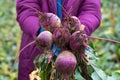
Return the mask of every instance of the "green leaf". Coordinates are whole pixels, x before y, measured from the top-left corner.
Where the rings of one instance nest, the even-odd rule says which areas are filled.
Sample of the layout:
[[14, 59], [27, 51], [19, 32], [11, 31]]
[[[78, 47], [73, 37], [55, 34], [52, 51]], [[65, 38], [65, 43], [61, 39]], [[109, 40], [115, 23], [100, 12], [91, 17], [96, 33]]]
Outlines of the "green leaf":
[[117, 74], [115, 71], [114, 73], [113, 71], [112, 76], [108, 76], [106, 80], [120, 80], [120, 74]]
[[[95, 78], [97, 78], [99, 79], [100, 78], [100, 80], [106, 80], [107, 78], [107, 74], [106, 76], [105, 72], [98, 68], [93, 65], [91, 66], [93, 67], [95, 71], [92, 75], [91, 77], [94, 79]], [[99, 78], [98, 78], [98, 77], [99, 77]]]
[[91, 76], [93, 80], [101, 80], [97, 73], [95, 72], [93, 72]]
[[91, 40], [89, 44], [91, 48], [95, 49], [95, 46]]
[[42, 71], [41, 70], [40, 75], [41, 80], [45, 80], [44, 74], [45, 75], [44, 71]]
[[77, 71], [75, 74], [75, 80], [85, 80]]
[[98, 60], [99, 58], [95, 56], [94, 52], [92, 50], [90, 51], [86, 50], [86, 53], [89, 59], [94, 60]]
[[120, 70], [115, 70], [116, 73], [120, 74]]
[[117, 79], [111, 76], [107, 76], [109, 77], [105, 80], [115, 80]]
[[75, 80], [85, 80], [81, 75], [79, 71], [78, 70], [77, 68], [75, 71]]

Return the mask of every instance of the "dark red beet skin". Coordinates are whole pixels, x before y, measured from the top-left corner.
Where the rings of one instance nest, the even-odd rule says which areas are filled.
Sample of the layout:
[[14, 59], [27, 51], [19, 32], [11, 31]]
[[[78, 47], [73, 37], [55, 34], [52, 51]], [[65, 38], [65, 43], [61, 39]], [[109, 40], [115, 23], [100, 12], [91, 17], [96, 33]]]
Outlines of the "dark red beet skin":
[[87, 35], [83, 32], [77, 31], [76, 31], [71, 35], [70, 42], [70, 48], [75, 51], [78, 51], [80, 48], [80, 46], [85, 46], [86, 48], [88, 41]]
[[36, 45], [40, 48], [50, 48], [52, 44], [53, 41], [52, 37], [52, 33], [48, 31], [44, 31], [40, 33], [36, 39]]
[[74, 52], [76, 53], [74, 54], [76, 57], [78, 63], [80, 64], [82, 72], [82, 76], [87, 80], [91, 80], [91, 78], [88, 73], [87, 66], [85, 62], [85, 56], [86, 58], [85, 52], [85, 48], [86, 48], [88, 44], [88, 40], [87, 36], [84, 32], [80, 31], [82, 32], [78, 31], [77, 31], [73, 33], [70, 40], [70, 47], [73, 51]]
[[68, 43], [70, 39], [71, 35], [68, 29], [63, 27], [59, 27], [58, 29], [57, 27], [53, 33], [53, 40], [58, 47], [63, 47], [68, 44]]
[[75, 16], [70, 16], [72, 17], [66, 17], [65, 20], [64, 18], [62, 22], [63, 26], [69, 29], [72, 34], [74, 32], [80, 30], [80, 28], [81, 24], [79, 19]]
[[[74, 69], [75, 69], [76, 65], [77, 64], [76, 57], [72, 54], [72, 52], [66, 50], [61, 52], [58, 56], [56, 60], [56, 70], [60, 73], [62, 78], [65, 78], [65, 80], [66, 80], [66, 78], [68, 78], [71, 73], [74, 72]], [[65, 74], [66, 76], [64, 76]], [[68, 76], [68, 77], [67, 76]]]
[[53, 32], [56, 28], [61, 26], [61, 22], [58, 16], [52, 13], [44, 13], [41, 15], [39, 15], [39, 23], [42, 28], [44, 28], [44, 30], [47, 30], [53, 33]]

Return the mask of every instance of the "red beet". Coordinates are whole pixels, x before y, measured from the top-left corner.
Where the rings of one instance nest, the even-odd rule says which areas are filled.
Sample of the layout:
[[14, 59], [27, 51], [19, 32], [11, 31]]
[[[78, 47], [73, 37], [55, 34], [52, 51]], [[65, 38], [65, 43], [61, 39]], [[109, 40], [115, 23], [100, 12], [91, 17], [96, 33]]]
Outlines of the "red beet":
[[83, 46], [87, 47], [88, 41], [87, 35], [83, 32], [77, 31], [75, 31], [72, 35], [70, 39], [70, 48], [75, 51], [78, 51], [79, 50], [81, 46]]
[[85, 56], [86, 58], [85, 51], [85, 50], [88, 44], [88, 39], [86, 34], [82, 31], [77, 31], [73, 33], [70, 40], [70, 48], [75, 52], [74, 56], [75, 54], [78, 63], [80, 64], [82, 72], [82, 76], [87, 80], [91, 80], [91, 78], [88, 73], [87, 66], [85, 62]]
[[51, 47], [53, 41], [52, 38], [52, 33], [48, 31], [44, 31], [40, 33], [36, 39], [36, 43], [39, 48], [47, 48], [47, 49]]
[[74, 26], [71, 27], [75, 27], [75, 30], [79, 30], [79, 28], [81, 25], [80, 20], [75, 16], [71, 16], [71, 20], [72, 18], [75, 22]]
[[62, 22], [63, 26], [69, 28], [70, 32], [72, 33], [78, 30], [80, 30], [80, 28], [81, 24], [79, 19], [75, 16], [70, 16], [72, 17], [66, 17], [65, 20], [64, 18]]
[[40, 15], [39, 16], [39, 22], [40, 26], [44, 28], [44, 30], [49, 30], [47, 31], [53, 32], [56, 28], [61, 26], [61, 22], [58, 16], [52, 13], [44, 13]]
[[76, 58], [72, 53], [72, 52], [65, 50], [66, 51], [62, 51], [58, 56], [56, 60], [56, 70], [61, 74], [61, 78], [63, 78], [60, 80], [69, 80], [69, 75], [73, 72], [75, 68], [77, 63]]
[[53, 33], [53, 39], [55, 43], [58, 47], [65, 47], [65, 45], [67, 45], [70, 39], [71, 35], [68, 29], [64, 27], [59, 27], [61, 28], [56, 28], [54, 32]]

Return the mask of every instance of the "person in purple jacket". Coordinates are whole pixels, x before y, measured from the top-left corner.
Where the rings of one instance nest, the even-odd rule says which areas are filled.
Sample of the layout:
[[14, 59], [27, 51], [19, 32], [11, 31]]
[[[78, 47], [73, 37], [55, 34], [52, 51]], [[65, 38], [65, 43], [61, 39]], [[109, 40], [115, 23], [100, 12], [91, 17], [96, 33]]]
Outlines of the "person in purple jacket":
[[[37, 9], [38, 10], [42, 11], [40, 12], [53, 13], [57, 15], [62, 18], [66, 17], [64, 11], [58, 11], [59, 7], [56, 6], [58, 6], [57, 1], [60, 1], [58, 0], [17, 0], [16, 3], [17, 16], [17, 20], [19, 24], [22, 31], [22, 38], [21, 43], [20, 50], [29, 43], [34, 40], [34, 39], [37, 35], [40, 28], [39, 23], [38, 16], [34, 10], [28, 7], [25, 7], [25, 5], [28, 5]], [[91, 35], [99, 26], [101, 21], [101, 13], [100, 8], [101, 8], [100, 4], [100, 0], [62, 0], [61, 3], [61, 4], [69, 13], [69, 9], [72, 7], [73, 9], [71, 13], [72, 16], [74, 16], [78, 17], [80, 21], [85, 27], [85, 31], [87, 35]], [[22, 52], [19, 55], [19, 65], [18, 80], [29, 80], [29, 76], [30, 72], [34, 70], [34, 66], [33, 61], [34, 59], [37, 55], [42, 53], [42, 51], [37, 49], [35, 43], [27, 48]], [[60, 16], [59, 12], [62, 12], [62, 16]]]

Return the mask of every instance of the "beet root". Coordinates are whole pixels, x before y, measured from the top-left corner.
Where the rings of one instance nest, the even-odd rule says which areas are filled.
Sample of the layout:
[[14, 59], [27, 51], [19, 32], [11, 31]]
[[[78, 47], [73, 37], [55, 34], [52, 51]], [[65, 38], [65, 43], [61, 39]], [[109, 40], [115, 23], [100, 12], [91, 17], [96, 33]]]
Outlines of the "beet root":
[[81, 24], [79, 19], [75, 16], [70, 16], [72, 17], [65, 17], [67, 18], [63, 19], [62, 24], [63, 26], [68, 28], [70, 31], [72, 33], [76, 31], [80, 30], [80, 28]]
[[69, 42], [71, 35], [68, 29], [63, 27], [59, 27], [61, 28], [56, 28], [56, 29], [53, 34], [53, 40], [55, 44], [59, 47], [62, 47], [60, 48], [67, 46], [65, 45], [69, 44]]
[[58, 16], [52, 13], [44, 13], [41, 15], [39, 15], [39, 23], [41, 27], [45, 30], [47, 30], [53, 33], [53, 32], [56, 28], [61, 26], [61, 21]]
[[48, 31], [44, 31], [40, 33], [36, 39], [36, 43], [37, 47], [41, 49], [41, 48], [43, 49], [47, 48], [45, 49], [49, 49], [51, 46], [53, 41], [52, 37], [52, 33]]
[[[76, 66], [77, 63], [76, 58], [72, 53], [72, 52], [65, 50], [66, 51], [62, 51], [58, 56], [56, 60], [56, 69], [61, 75], [61, 79], [64, 80], [69, 80], [69, 76], [73, 71], [74, 73], [74, 70]], [[67, 76], [64, 76], [65, 75]]]
[[87, 47], [88, 41], [87, 35], [83, 32], [77, 31], [76, 31], [71, 35], [70, 42], [70, 48], [75, 51], [78, 51], [80, 48], [80, 46], [84, 46]]

